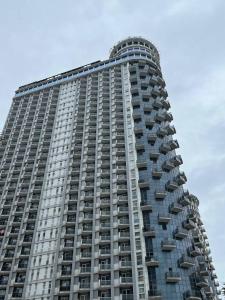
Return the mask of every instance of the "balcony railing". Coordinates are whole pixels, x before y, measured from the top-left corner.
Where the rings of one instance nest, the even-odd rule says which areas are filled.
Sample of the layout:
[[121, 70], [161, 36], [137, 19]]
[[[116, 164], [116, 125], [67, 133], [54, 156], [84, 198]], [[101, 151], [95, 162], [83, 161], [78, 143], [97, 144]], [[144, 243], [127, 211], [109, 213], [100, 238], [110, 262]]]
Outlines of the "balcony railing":
[[120, 282], [123, 283], [132, 283], [133, 279], [132, 281], [132, 277], [120, 277]]

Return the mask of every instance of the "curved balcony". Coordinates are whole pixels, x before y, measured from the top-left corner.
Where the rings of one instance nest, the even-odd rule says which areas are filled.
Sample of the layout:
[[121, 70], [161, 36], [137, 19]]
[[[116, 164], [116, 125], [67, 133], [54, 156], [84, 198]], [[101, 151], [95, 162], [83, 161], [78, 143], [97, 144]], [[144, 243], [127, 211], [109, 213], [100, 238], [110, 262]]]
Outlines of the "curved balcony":
[[186, 206], [190, 204], [190, 200], [189, 200], [188, 196], [184, 195], [182, 197], [178, 199], [178, 203], [182, 205], [182, 206]]
[[207, 297], [212, 297], [214, 294], [213, 288], [209, 286], [208, 287], [204, 287], [203, 289], [204, 293]]
[[169, 172], [175, 167], [173, 163], [172, 164], [171, 160], [167, 160], [169, 161], [165, 161], [162, 165], [162, 168], [165, 172]]
[[199, 256], [202, 254], [200, 249], [197, 247], [193, 245], [192, 246], [188, 248], [188, 254], [194, 257]]
[[202, 298], [200, 291], [188, 291], [183, 294], [184, 300], [201, 300]]
[[170, 222], [171, 218], [172, 217], [168, 214], [164, 213], [165, 214], [159, 214], [158, 217], [158, 223], [160, 224], [164, 223], [168, 224]]
[[168, 271], [170, 272], [166, 272], [165, 276], [167, 284], [168, 283], [178, 283], [181, 279], [181, 277], [179, 273], [178, 272]]
[[194, 222], [188, 219], [185, 221], [184, 220], [182, 224], [185, 229], [190, 230], [196, 228], [196, 226]]
[[161, 145], [159, 149], [159, 151], [163, 154], [167, 154], [171, 149], [169, 144], [168, 143], [165, 143], [161, 144]]
[[172, 192], [174, 191], [178, 188], [178, 184], [174, 181], [170, 181], [172, 180], [168, 181], [165, 186], [165, 187], [167, 191]]
[[160, 155], [160, 153], [156, 152], [151, 152], [149, 155], [150, 160], [154, 162], [156, 162], [158, 159]]
[[161, 138], [165, 137], [167, 134], [167, 129], [164, 127], [160, 127], [157, 132], [157, 135]]
[[186, 176], [184, 172], [181, 172], [176, 176], [175, 181], [179, 186], [184, 184], [188, 181], [187, 180]]
[[145, 225], [143, 228], [143, 232], [144, 236], [153, 237], [155, 237], [155, 231], [154, 227], [153, 227], [149, 225]]
[[158, 258], [154, 255], [147, 253], [146, 257], [145, 258], [145, 262], [147, 266], [152, 267], [157, 267], [159, 266], [159, 262]]
[[188, 235], [188, 231], [185, 229], [178, 227], [174, 232], [174, 238], [182, 240], [183, 239], [187, 237]]
[[141, 179], [140, 178], [138, 183], [140, 188], [149, 188], [149, 181]]
[[202, 276], [197, 276], [195, 279], [196, 283], [196, 287], [197, 286], [201, 288], [209, 287], [209, 283], [208, 279]]
[[163, 172], [157, 169], [153, 169], [152, 171], [152, 175], [153, 179], [160, 179], [162, 176]]
[[171, 251], [175, 249], [176, 247], [176, 242], [174, 240], [170, 239], [164, 239], [161, 243], [161, 247], [163, 251]]
[[196, 264], [195, 263], [194, 259], [189, 257], [185, 255], [183, 255], [178, 261], [178, 263], [181, 268], [186, 268], [184, 269], [188, 268], [187, 269], [192, 267]]
[[160, 201], [164, 200], [164, 199], [166, 196], [166, 192], [162, 190], [156, 190], [155, 193], [155, 200]]
[[152, 211], [152, 205], [151, 204], [144, 201], [141, 201], [140, 205], [143, 212], [144, 211]]
[[183, 161], [180, 155], [178, 155], [174, 156], [172, 159], [171, 157], [171, 161], [170, 159], [171, 163], [173, 163], [175, 167], [176, 167], [180, 166], [183, 162]]
[[150, 133], [152, 134], [148, 134], [147, 138], [149, 143], [153, 145], [154, 145], [155, 141], [156, 143], [157, 135], [154, 133]]
[[169, 210], [170, 212], [174, 214], [176, 214], [184, 210], [183, 209], [183, 208], [181, 204], [174, 202], [171, 204], [170, 203]]

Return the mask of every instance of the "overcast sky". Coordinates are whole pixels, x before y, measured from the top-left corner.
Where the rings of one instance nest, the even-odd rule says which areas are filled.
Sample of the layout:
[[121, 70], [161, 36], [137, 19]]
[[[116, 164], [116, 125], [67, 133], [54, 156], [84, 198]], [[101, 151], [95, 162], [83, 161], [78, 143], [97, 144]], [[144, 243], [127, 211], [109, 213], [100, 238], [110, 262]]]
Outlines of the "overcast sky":
[[18, 86], [62, 72], [99, 59], [103, 60], [108, 58], [110, 48], [120, 40], [130, 36], [141, 36], [151, 41], [158, 47], [161, 57], [162, 70], [166, 81], [177, 133], [177, 138], [181, 147], [178, 152], [182, 155], [184, 162], [182, 167], [188, 178], [187, 188], [200, 198], [200, 210], [208, 235], [216, 270], [220, 281], [225, 282], [225, 121], [225, 0], [146, 0], [139, 1], [131, 0], [67, 0], [5, 1], [1, 0], [0, 5], [0, 35], [1, 39], [0, 58], [0, 131], [3, 126], [11, 103], [11, 99]]

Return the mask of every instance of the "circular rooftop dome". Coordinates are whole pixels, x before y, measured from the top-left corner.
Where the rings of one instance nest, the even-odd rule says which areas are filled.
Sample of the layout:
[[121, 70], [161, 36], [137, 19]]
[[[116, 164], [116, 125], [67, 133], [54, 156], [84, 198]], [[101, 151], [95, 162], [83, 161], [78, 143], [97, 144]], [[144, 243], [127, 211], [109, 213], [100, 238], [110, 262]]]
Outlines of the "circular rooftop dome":
[[157, 49], [152, 43], [145, 39], [140, 37], [128, 37], [128, 38], [121, 41], [113, 47], [110, 53], [110, 58], [116, 57], [121, 55], [127, 52], [133, 51], [137, 50], [145, 52], [149, 54], [159, 60], [159, 54]]

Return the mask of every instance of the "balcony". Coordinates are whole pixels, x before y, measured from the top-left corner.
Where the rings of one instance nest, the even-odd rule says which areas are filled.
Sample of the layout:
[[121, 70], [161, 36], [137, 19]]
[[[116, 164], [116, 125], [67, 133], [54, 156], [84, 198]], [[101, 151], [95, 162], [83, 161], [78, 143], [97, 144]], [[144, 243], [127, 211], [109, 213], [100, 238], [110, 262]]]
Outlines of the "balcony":
[[193, 245], [194, 246], [192, 246], [188, 248], [188, 252], [190, 255], [194, 257], [202, 255], [201, 254], [201, 250], [197, 247]]
[[83, 259], [89, 259], [87, 260], [91, 259], [91, 254], [92, 256], [91, 252], [87, 251], [82, 251], [80, 255], [80, 258]]
[[140, 203], [142, 211], [152, 211], [152, 205], [151, 204], [144, 201], [140, 201], [142, 202]]
[[182, 205], [179, 204], [175, 202], [173, 203], [169, 206], [169, 211], [174, 214], [176, 214], [182, 211], [183, 211], [183, 209]]
[[100, 241], [103, 242], [107, 242], [108, 243], [111, 239], [111, 238], [110, 234], [102, 234], [100, 237]]
[[119, 185], [118, 183], [117, 188], [117, 192], [118, 194], [122, 194], [126, 192], [127, 190], [127, 185]]
[[64, 254], [63, 257], [63, 261], [72, 261], [73, 259], [73, 255], [71, 254]]
[[182, 223], [183, 227], [188, 230], [194, 229], [196, 226], [194, 222], [188, 219]]
[[161, 242], [161, 247], [163, 251], [171, 251], [175, 249], [176, 247], [176, 242], [174, 240], [168, 239], [166, 239]]
[[139, 187], [142, 188], [149, 188], [149, 182], [146, 180], [139, 179], [139, 183], [138, 181], [139, 185]]
[[144, 236], [153, 237], [155, 237], [155, 228], [149, 225], [150, 224], [145, 224], [147, 225], [144, 225], [143, 230]]
[[129, 209], [127, 205], [121, 206], [123, 205], [119, 206], [118, 207], [118, 214], [128, 214], [129, 213]]
[[136, 142], [135, 147], [137, 151], [137, 153], [143, 153], [145, 151], [145, 147], [144, 144], [140, 144]]
[[118, 226], [121, 227], [128, 227], [129, 225], [129, 219], [127, 218], [120, 218], [118, 221]]
[[188, 231], [186, 229], [180, 228], [178, 227], [174, 232], [174, 238], [179, 239], [183, 239], [187, 237], [188, 235]]
[[160, 153], [156, 152], [151, 152], [149, 155], [150, 160], [154, 162], [156, 162], [158, 159], [160, 155]]
[[22, 259], [20, 262], [19, 260], [18, 269], [27, 269], [28, 264], [28, 260], [24, 261], [26, 260], [23, 261]]
[[213, 287], [205, 287], [203, 288], [204, 294], [208, 297], [209, 297], [213, 296], [214, 292], [212, 288]]
[[170, 145], [166, 143], [165, 143], [161, 144], [161, 145], [159, 149], [160, 152], [165, 155], [171, 150]]
[[15, 250], [9, 250], [9, 248], [5, 254], [5, 258], [10, 258], [14, 257], [15, 252], [13, 251]]
[[172, 181], [168, 181], [166, 185], [165, 186], [166, 190], [170, 192], [171, 192], [175, 191], [178, 187], [178, 184], [176, 182]]
[[191, 258], [185, 255], [183, 255], [178, 261], [179, 266], [182, 268], [188, 269], [189, 268], [193, 267], [195, 265], [195, 261]]
[[134, 300], [135, 299], [133, 294], [121, 294], [121, 296], [120, 300]]
[[80, 271], [80, 273], [90, 273], [91, 271], [91, 267], [89, 266], [83, 266], [85, 267], [81, 266]]
[[207, 264], [203, 264], [205, 265], [200, 265], [199, 269], [198, 267], [198, 272], [200, 276], [209, 276], [210, 274], [209, 270], [207, 268]]
[[155, 168], [152, 172], [152, 175], [153, 179], [160, 179], [162, 176], [163, 172], [156, 169]]
[[81, 245], [84, 246], [92, 244], [92, 239], [90, 238], [82, 238]]
[[185, 184], [187, 180], [186, 176], [184, 172], [180, 172], [176, 177], [175, 180], [176, 182], [179, 186]]
[[104, 255], [102, 256], [106, 255], [107, 256], [111, 254], [111, 249], [109, 248], [101, 248], [103, 249], [99, 249], [99, 255], [101, 256]]
[[101, 196], [106, 197], [104, 196], [109, 196], [110, 194], [110, 189], [101, 189]]
[[120, 283], [123, 284], [128, 285], [132, 285], [133, 279], [132, 281], [132, 277], [120, 277]]
[[[93, 214], [88, 213], [84, 213], [84, 221], [92, 221], [93, 219]], [[76, 221], [76, 218], [75, 219]]]
[[145, 258], [146, 265], [152, 267], [158, 267], [159, 265], [159, 261], [157, 257], [151, 254], [148, 254], [148, 252]]
[[196, 286], [202, 288], [208, 287], [209, 285], [208, 279], [204, 277], [200, 276], [197, 276], [196, 279]]
[[79, 288], [82, 289], [90, 289], [90, 282], [80, 282], [80, 284]]
[[107, 286], [111, 286], [111, 280], [109, 279], [100, 279], [100, 283], [99, 281], [101, 287], [104, 286], [104, 287]]
[[150, 133], [152, 134], [148, 134], [147, 139], [148, 137], [148, 142], [153, 145], [154, 145], [155, 141], [156, 143], [157, 135], [154, 133]]
[[180, 166], [183, 162], [183, 161], [180, 155], [178, 155], [174, 156], [170, 161], [176, 166], [174, 167]]
[[110, 199], [106, 198], [102, 198], [100, 204], [101, 207], [106, 206], [106, 207], [110, 205]]
[[159, 113], [158, 112], [155, 116], [154, 120], [158, 123], [159, 123], [163, 122], [165, 118], [163, 114]]
[[131, 250], [131, 249], [130, 245], [122, 245], [120, 246], [119, 247], [119, 251], [122, 253], [126, 252], [130, 252]]
[[128, 268], [129, 270], [132, 266], [132, 262], [129, 260], [123, 260], [125, 261], [120, 261], [120, 268], [124, 269]]
[[65, 240], [64, 243], [64, 247], [71, 248], [73, 248], [74, 244], [74, 241], [72, 240]]
[[147, 162], [145, 161], [137, 160], [136, 165], [137, 163], [137, 168], [140, 170], [146, 170], [147, 168]]
[[148, 300], [160, 300], [162, 299], [161, 292], [154, 289], [153, 289], [149, 291], [148, 294]]
[[172, 140], [168, 143], [169, 145], [171, 150], [175, 150], [175, 149], [179, 148], [179, 142], [178, 144], [177, 140]]
[[119, 238], [122, 239], [126, 239], [126, 240], [130, 238], [130, 232], [128, 231], [119, 231]]
[[102, 230], [106, 230], [105, 229], [109, 230], [111, 226], [110, 227], [110, 223], [105, 223], [107, 222], [103, 223], [103, 221], [100, 225], [100, 229]]
[[178, 203], [182, 205], [182, 206], [186, 206], [190, 204], [190, 201], [188, 197], [189, 196], [183, 195], [184, 196], [178, 199]]
[[158, 217], [158, 223], [160, 224], [164, 223], [168, 224], [170, 222], [171, 218], [171, 216], [170, 215], [165, 213], [166, 214], [159, 214]]
[[166, 136], [167, 134], [167, 129], [162, 127], [158, 129], [157, 134], [160, 138], [162, 138]]
[[174, 164], [169, 160], [169, 161], [164, 162], [162, 166], [162, 168], [165, 172], [169, 172], [174, 168]]
[[118, 184], [120, 182], [127, 182], [127, 178], [126, 175], [117, 175], [117, 180]]
[[100, 264], [99, 267], [100, 271], [109, 271], [111, 269], [111, 265], [109, 264], [107, 264], [103, 263], [105, 264]]
[[155, 199], [158, 201], [162, 201], [166, 196], [166, 192], [164, 191], [157, 190], [159, 191], [155, 191]]
[[184, 296], [184, 300], [200, 300], [202, 299], [201, 292], [199, 291], [188, 291], [186, 292], [185, 292], [183, 296]]
[[165, 276], [167, 284], [168, 283], [178, 283], [181, 279], [181, 277], [179, 273], [178, 272], [168, 271], [170, 272], [166, 272]]
[[92, 226], [83, 226], [83, 231], [86, 232], [92, 232]]

